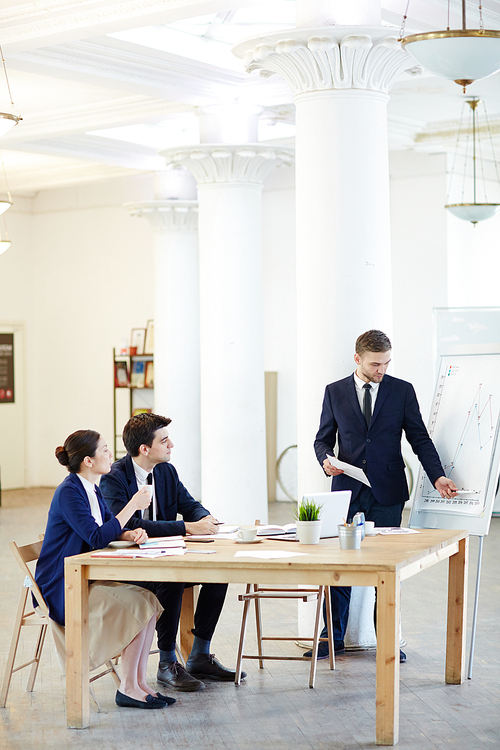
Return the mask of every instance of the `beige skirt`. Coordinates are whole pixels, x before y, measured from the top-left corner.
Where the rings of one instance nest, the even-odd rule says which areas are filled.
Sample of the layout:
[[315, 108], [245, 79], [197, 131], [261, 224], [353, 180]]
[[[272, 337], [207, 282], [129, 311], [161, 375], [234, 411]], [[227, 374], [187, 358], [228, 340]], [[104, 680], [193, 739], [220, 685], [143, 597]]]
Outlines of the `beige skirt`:
[[[148, 623], [153, 616], [157, 617], [162, 613], [162, 608], [154, 594], [146, 589], [131, 584], [103, 581], [91, 583], [89, 587], [89, 667], [92, 671], [119, 654]], [[65, 628], [50, 619], [51, 629], [61, 670], [65, 674], [66, 653], [65, 648]]]

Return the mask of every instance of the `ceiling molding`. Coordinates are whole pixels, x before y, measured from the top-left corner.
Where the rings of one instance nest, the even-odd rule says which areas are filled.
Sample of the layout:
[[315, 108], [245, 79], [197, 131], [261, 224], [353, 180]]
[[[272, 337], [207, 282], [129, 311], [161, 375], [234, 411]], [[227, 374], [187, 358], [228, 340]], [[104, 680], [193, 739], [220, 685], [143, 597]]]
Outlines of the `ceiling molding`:
[[256, 76], [249, 76], [243, 69], [238, 73], [155, 50], [148, 50], [129, 43], [109, 38], [99, 38], [99, 40], [74, 42], [12, 54], [9, 58], [9, 66], [14, 69], [59, 76], [66, 79], [103, 83], [116, 87], [137, 88], [138, 93], [147, 93], [195, 106], [234, 99], [245, 101], [291, 101], [293, 95], [283, 81], [269, 83]]
[[52, 135], [78, 133], [130, 124], [149, 122], [156, 119], [165, 118], [173, 114], [193, 111], [193, 107], [175, 102], [168, 102], [141, 96], [130, 96], [119, 99], [112, 99], [108, 102], [98, 103], [89, 108], [88, 104], [67, 108], [63, 108], [44, 113], [35, 113], [23, 120], [21, 124], [3, 137], [2, 141], [7, 148], [13, 148], [15, 144]]
[[[25, 3], [0, 11], [0, 43], [6, 47], [28, 48], [34, 42], [43, 38], [61, 41], [65, 39], [90, 37], [100, 33], [106, 33], [110, 30], [118, 30], [161, 23], [168, 23], [187, 17], [206, 14], [232, 8], [231, 0], [125, 0], [46, 0]], [[249, 0], [246, 4], [256, 4], [257, 0]]]
[[160, 171], [165, 168], [164, 160], [156, 149], [89, 135], [90, 136], [70, 136], [54, 139], [40, 140], [22, 143], [12, 150], [33, 153], [80, 159], [89, 162], [98, 162], [104, 165], [114, 165], [129, 169], [143, 171]]
[[[119, 178], [139, 175], [138, 169], [128, 169], [113, 165], [91, 164], [72, 162], [71, 164], [59, 165], [53, 164], [50, 169], [16, 168], [14, 176], [9, 173], [9, 186], [13, 194], [32, 194], [42, 190], [50, 189]], [[145, 174], [151, 170], [144, 170]]]

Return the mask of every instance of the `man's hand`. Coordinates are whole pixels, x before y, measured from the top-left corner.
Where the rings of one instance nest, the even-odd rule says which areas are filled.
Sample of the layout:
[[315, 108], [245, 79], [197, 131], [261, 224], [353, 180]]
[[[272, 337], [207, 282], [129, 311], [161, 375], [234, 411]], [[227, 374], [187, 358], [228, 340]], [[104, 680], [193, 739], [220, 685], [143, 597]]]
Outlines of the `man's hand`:
[[196, 522], [185, 522], [186, 533], [190, 535], [199, 535], [216, 534], [218, 530], [217, 520], [213, 516], [209, 515]]
[[127, 530], [121, 534], [120, 539], [124, 541], [129, 541], [133, 542], [137, 544], [142, 544], [148, 540], [148, 535], [145, 529], [139, 527], [132, 530]]
[[437, 479], [435, 483], [435, 487], [438, 491], [442, 498], [451, 498], [456, 497], [457, 488], [454, 482], [450, 479], [446, 477], [442, 476]]
[[340, 470], [333, 466], [331, 464], [328, 459], [329, 458], [326, 458], [323, 463], [323, 468], [326, 474], [330, 476], [336, 476], [344, 473], [343, 470]]

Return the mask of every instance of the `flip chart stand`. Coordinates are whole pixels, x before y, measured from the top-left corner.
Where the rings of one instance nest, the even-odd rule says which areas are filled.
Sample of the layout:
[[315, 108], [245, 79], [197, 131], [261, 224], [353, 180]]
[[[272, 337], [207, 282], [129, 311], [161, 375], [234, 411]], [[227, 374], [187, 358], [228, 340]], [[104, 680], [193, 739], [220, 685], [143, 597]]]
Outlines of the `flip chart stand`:
[[470, 649], [468, 673], [468, 679], [472, 679], [473, 658], [474, 654], [478, 607], [479, 591], [481, 574], [483, 550], [484, 536], [479, 536], [479, 542], [478, 557], [476, 577], [476, 582], [473, 613]]

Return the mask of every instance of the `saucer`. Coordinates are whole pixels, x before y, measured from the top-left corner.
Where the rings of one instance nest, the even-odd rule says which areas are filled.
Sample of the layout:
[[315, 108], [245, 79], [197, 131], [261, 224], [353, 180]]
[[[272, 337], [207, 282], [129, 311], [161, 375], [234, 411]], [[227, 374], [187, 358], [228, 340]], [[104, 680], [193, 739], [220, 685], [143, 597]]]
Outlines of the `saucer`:
[[118, 548], [127, 548], [135, 545], [135, 542], [128, 541], [124, 540], [116, 540], [118, 541], [113, 541], [108, 544], [109, 547]]
[[247, 541], [247, 540], [239, 539], [233, 540], [237, 543], [242, 544], [250, 544], [259, 543], [263, 540], [259, 538], [257, 538], [252, 540]]

